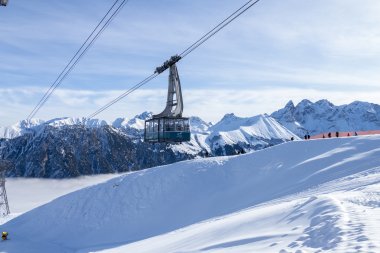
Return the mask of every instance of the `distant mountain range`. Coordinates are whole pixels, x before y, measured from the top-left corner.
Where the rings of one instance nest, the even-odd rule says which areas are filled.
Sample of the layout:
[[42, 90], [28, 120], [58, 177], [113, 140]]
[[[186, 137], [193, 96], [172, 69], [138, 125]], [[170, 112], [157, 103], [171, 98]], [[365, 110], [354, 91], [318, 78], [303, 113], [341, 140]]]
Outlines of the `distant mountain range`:
[[356, 101], [347, 105], [336, 106], [327, 100], [320, 100], [314, 103], [306, 99], [303, 100], [295, 106], [292, 101], [288, 102], [285, 107], [271, 114], [271, 116], [291, 131], [301, 137], [306, 134], [314, 135], [322, 133], [341, 131], [357, 131], [380, 130], [380, 105], [366, 102], [362, 102]]
[[298, 138], [268, 115], [261, 115], [250, 118], [240, 118], [232, 114], [226, 115], [221, 121], [214, 125], [207, 123], [198, 117], [190, 117], [192, 137], [190, 142], [179, 144], [147, 144], [142, 141], [144, 130], [144, 120], [151, 117], [151, 113], [145, 112], [131, 119], [120, 118], [111, 123], [100, 120], [90, 120], [74, 118], [62, 118], [45, 121], [40, 120], [22, 121], [10, 127], [2, 129], [3, 137], [9, 137], [0, 140], [0, 158], [12, 161], [15, 165], [14, 169], [8, 172], [8, 176], [37, 177], [62, 178], [82, 175], [131, 171], [161, 165], [208, 155], [212, 156], [231, 155], [252, 150], [260, 149], [286, 141], [292, 138]]
[[16, 166], [7, 176], [45, 177], [60, 178], [91, 174], [110, 173], [142, 169], [150, 167], [208, 155], [214, 156], [229, 155], [261, 149], [294, 139], [298, 139], [307, 133], [311, 135], [332, 131], [347, 131], [376, 130], [380, 129], [380, 106], [363, 102], [356, 102], [342, 106], [335, 106], [326, 100], [321, 100], [315, 103], [304, 100], [295, 106], [291, 100], [285, 107], [269, 115], [265, 114], [252, 117], [243, 118], [232, 114], [227, 114], [216, 124], [208, 123], [197, 117], [190, 117], [192, 136], [190, 142], [178, 144], [147, 144], [142, 141], [144, 130], [144, 121], [153, 115], [149, 112], [145, 112], [131, 119], [119, 118], [110, 123], [103, 120], [79, 118], [60, 118], [47, 121], [35, 119], [19, 122], [13, 126], [0, 128], [0, 157], [12, 161]]

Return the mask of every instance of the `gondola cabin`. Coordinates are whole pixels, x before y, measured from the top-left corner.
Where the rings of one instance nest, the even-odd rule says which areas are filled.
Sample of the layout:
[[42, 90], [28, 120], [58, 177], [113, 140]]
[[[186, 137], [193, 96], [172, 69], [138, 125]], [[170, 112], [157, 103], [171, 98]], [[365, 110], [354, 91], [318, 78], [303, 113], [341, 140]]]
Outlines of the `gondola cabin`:
[[190, 127], [188, 118], [179, 118], [163, 117], [155, 118], [145, 121], [145, 134], [144, 138], [146, 142], [185, 142], [190, 141]]
[[166, 108], [159, 114], [155, 115], [150, 119], [145, 121], [144, 141], [152, 143], [159, 142], [166, 143], [189, 142], [191, 137], [190, 130], [189, 118], [182, 117], [183, 103], [180, 81], [177, 68], [175, 63], [182, 59], [177, 55], [171, 57], [171, 59], [167, 61], [161, 66], [156, 69], [155, 73], [159, 74], [169, 68], [169, 81]]

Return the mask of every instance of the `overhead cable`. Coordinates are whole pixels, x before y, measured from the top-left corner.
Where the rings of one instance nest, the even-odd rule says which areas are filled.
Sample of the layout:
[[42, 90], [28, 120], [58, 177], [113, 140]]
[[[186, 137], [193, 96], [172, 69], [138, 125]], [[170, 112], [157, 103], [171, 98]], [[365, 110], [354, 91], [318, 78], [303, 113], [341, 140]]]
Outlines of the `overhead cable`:
[[[192, 52], [218, 32], [229, 24], [261, 0], [250, 0], [226, 18], [212, 29], [191, 45], [184, 50], [181, 54], [171, 57], [178, 57], [175, 62], [177, 62]], [[90, 119], [94, 117], [125, 97], [155, 78], [165, 70], [170, 64], [170, 60], [164, 63], [163, 66], [166, 68], [164, 69], [161, 67], [156, 68], [154, 74], [146, 78], [119, 96], [102, 107], [87, 117]]]
[[158, 73], [154, 73], [140, 82], [135, 85], [131, 88], [126, 91], [125, 92], [102, 107], [87, 117], [89, 119], [90, 119], [102, 112], [125, 97], [139, 88], [149, 82], [155, 78], [159, 75]]
[[254, 5], [258, 3], [261, 0], [250, 0], [226, 18], [212, 29], [191, 45], [187, 48], [180, 54], [178, 55], [182, 58], [183, 58], [193, 51], [222, 29], [249, 9]]
[[[36, 114], [42, 107], [53, 93], [57, 87], [58, 87], [74, 68], [80, 60], [89, 49], [117, 15], [129, 0], [122, 0], [120, 4], [115, 8], [115, 7], [121, 0], [116, 0], [91, 33], [72, 58], [49, 88], [41, 99], [28, 116], [27, 119], [29, 120], [35, 116]], [[111, 13], [112, 9], [114, 11]]]

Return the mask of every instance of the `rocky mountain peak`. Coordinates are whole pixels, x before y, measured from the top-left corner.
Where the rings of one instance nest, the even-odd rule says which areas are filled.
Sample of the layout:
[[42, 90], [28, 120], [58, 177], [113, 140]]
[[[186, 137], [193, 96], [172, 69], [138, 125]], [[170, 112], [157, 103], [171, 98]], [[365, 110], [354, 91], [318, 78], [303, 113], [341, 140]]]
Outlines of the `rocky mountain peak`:
[[302, 100], [298, 103], [296, 107], [305, 107], [313, 105], [313, 104], [310, 100], [306, 99], [304, 99]]
[[320, 100], [319, 100], [315, 103], [316, 105], [323, 106], [334, 107], [334, 104], [329, 101], [326, 99], [322, 99]]
[[295, 107], [293, 102], [291, 99], [285, 106], [285, 108], [290, 109], [294, 109], [294, 107]]
[[306, 99], [304, 99], [291, 111], [287, 105], [284, 108], [272, 113], [273, 117], [286, 127], [295, 133], [299, 136], [302, 136], [307, 133], [314, 135], [334, 131], [350, 131], [373, 130], [380, 130], [380, 106], [365, 102], [356, 101], [348, 105], [336, 106], [325, 98], [314, 103]]
[[134, 118], [136, 119], [145, 120], [152, 118], [153, 113], [151, 112], [146, 111], [142, 113], [138, 115], [137, 114]]

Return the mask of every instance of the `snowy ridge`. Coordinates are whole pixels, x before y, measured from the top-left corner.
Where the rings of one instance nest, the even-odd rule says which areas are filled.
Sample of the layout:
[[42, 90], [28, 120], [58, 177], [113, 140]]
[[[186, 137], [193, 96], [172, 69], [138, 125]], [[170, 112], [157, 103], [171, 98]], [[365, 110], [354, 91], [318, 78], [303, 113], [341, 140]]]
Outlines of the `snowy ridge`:
[[[258, 150], [287, 141], [293, 138], [296, 140], [300, 138], [282, 126], [273, 118], [265, 114], [247, 118], [242, 118], [232, 114], [226, 114], [217, 124], [213, 125], [206, 123], [198, 118], [191, 118], [192, 137], [190, 142], [172, 146], [173, 151], [184, 152], [195, 155], [205, 151], [210, 154], [219, 155], [230, 155], [251, 150]], [[193, 132], [193, 124], [195, 124], [195, 129]]]
[[[217, 150], [226, 145], [234, 146], [232, 145], [242, 144], [248, 147], [253, 147], [253, 149], [258, 149], [288, 141], [292, 138], [297, 139], [299, 138], [290, 131], [282, 126], [274, 119], [268, 115], [265, 114], [247, 118], [242, 118], [238, 117], [233, 114], [226, 114], [222, 120], [210, 128], [210, 134], [207, 140], [207, 142], [212, 150]], [[225, 149], [220, 152], [225, 154]]]
[[82, 125], [88, 127], [94, 128], [108, 125], [108, 122], [103, 120], [96, 119], [76, 118], [64, 117], [66, 118], [58, 118], [47, 121], [46, 121], [42, 124], [47, 125], [54, 127], [58, 127], [76, 125]]
[[238, 117], [233, 114], [227, 114], [223, 119], [214, 126], [210, 127], [210, 131], [218, 133], [230, 133], [240, 132], [244, 136], [254, 136], [261, 137], [264, 139], [272, 139], [270, 138], [283, 139], [281, 138], [289, 139], [294, 135], [288, 130], [282, 126], [273, 118], [265, 114], [247, 118], [242, 118]]
[[33, 119], [29, 120], [24, 120], [17, 123], [11, 126], [7, 127], [0, 127], [0, 138], [5, 138], [9, 139], [18, 137], [19, 136], [28, 132], [29, 132], [29, 129], [40, 125], [44, 123], [44, 121], [39, 119]]
[[40, 252], [99, 252], [201, 252], [315, 252], [319, 250], [326, 252], [376, 252], [380, 250], [378, 221], [380, 215], [380, 136], [371, 136], [290, 142], [246, 155], [192, 160], [136, 172], [63, 196], [48, 204], [35, 209], [4, 224], [3, 230], [15, 231], [12, 241], [7, 242], [5, 250], [21, 252], [30, 249]]
[[50, 126], [58, 128], [63, 126], [82, 125], [87, 127], [94, 128], [104, 126], [109, 124], [105, 121], [96, 119], [76, 118], [65, 117], [63, 118], [57, 118], [46, 121], [39, 119], [24, 120], [17, 123], [11, 126], [5, 127], [0, 127], [0, 138], [12, 139], [20, 136], [26, 133], [29, 133], [35, 131], [39, 131], [46, 126]]
[[349, 132], [357, 131], [380, 130], [380, 105], [364, 102], [356, 101], [347, 105], [336, 106], [327, 100], [320, 100], [314, 103], [306, 99], [304, 99], [295, 106], [292, 101], [288, 102], [285, 107], [275, 112], [270, 115], [287, 128], [301, 137], [306, 134], [315, 135], [322, 133], [333, 132], [337, 131], [341, 132], [351, 131]]
[[[20, 136], [26, 133], [43, 128], [45, 126], [50, 126], [58, 128], [65, 126], [81, 125], [87, 127], [93, 128], [105, 126], [112, 126], [113, 128], [121, 130], [126, 133], [135, 137], [139, 137], [143, 134], [144, 128], [144, 124], [145, 120], [150, 119], [154, 115], [150, 112], [144, 112], [130, 119], [126, 118], [117, 118], [111, 123], [104, 120], [97, 119], [75, 118], [68, 117], [60, 118], [53, 119], [46, 121], [39, 119], [32, 119], [28, 121], [24, 120], [17, 123], [11, 126], [5, 127], [0, 127], [0, 138], [12, 139]], [[207, 133], [209, 128], [213, 124], [207, 123], [198, 117], [190, 117], [191, 129], [193, 133]]]
[[200, 118], [195, 116], [191, 116], [190, 119], [191, 132], [195, 134], [199, 134], [197, 133], [204, 134], [209, 133], [210, 130], [209, 130], [212, 125], [212, 123], [208, 123], [204, 121]]
[[69, 117], [57, 118], [46, 121], [39, 119], [32, 119], [28, 121], [24, 120], [17, 123], [11, 126], [5, 127], [0, 127], [0, 138], [12, 139], [20, 136], [26, 133], [33, 131], [37, 131], [47, 126], [58, 128], [66, 126], [70, 126], [79, 125], [90, 128], [97, 128], [105, 126], [111, 126], [117, 129], [121, 129], [127, 132], [131, 131], [133, 135], [144, 130], [144, 121], [152, 116], [153, 113], [145, 112], [131, 119], [123, 118], [119, 118], [115, 120], [112, 124], [104, 120], [98, 119], [77, 118], [73, 117]]
[[142, 114], [138, 115], [131, 119], [123, 118], [119, 118], [115, 120], [112, 124], [113, 127], [117, 129], [121, 129], [120, 128], [127, 130], [134, 129], [140, 131], [144, 130], [145, 125], [144, 124], [145, 120], [146, 120], [152, 117], [152, 113], [150, 112], [143, 112]]
[[[266, 114], [248, 118], [242, 118], [238, 117], [233, 114], [227, 114], [215, 125], [204, 121], [198, 117], [190, 117], [190, 127], [192, 134], [191, 142], [180, 145], [172, 145], [174, 151], [196, 155], [205, 150], [210, 153], [214, 153], [217, 155], [231, 155], [243, 149], [260, 149], [286, 141], [298, 137], [280, 125], [277, 121]], [[14, 126], [3, 129], [4, 137], [9, 138], [13, 138], [18, 137], [28, 132], [42, 132], [47, 125], [56, 128], [61, 128], [67, 126], [83, 126], [89, 128], [100, 128], [106, 126], [110, 126], [133, 139], [142, 139], [144, 132], [144, 121], [152, 117], [152, 112], [145, 112], [131, 119], [123, 118], [119, 118], [110, 124], [104, 120], [79, 118], [61, 118], [53, 119], [48, 121], [36, 120], [31, 124], [19, 123]]]
[[[305, 99], [296, 105], [290, 100], [285, 107], [273, 113], [269, 116], [265, 114], [247, 118], [236, 117], [233, 113], [227, 114], [217, 123], [213, 125], [204, 121], [198, 117], [190, 117], [191, 126], [191, 130], [194, 135], [199, 134], [211, 134], [211, 138], [219, 133], [226, 143], [235, 143], [243, 141], [248, 145], [247, 137], [255, 136], [259, 136], [265, 139], [275, 138], [278, 139], [288, 139], [293, 135], [288, 133], [290, 132], [279, 128], [286, 128], [301, 138], [306, 134], [315, 135], [322, 133], [341, 131], [357, 131], [380, 130], [380, 105], [364, 102], [356, 101], [348, 105], [336, 106], [327, 100], [320, 100], [314, 103]], [[84, 118], [61, 118], [45, 121], [37, 119], [33, 119], [28, 122], [24, 120], [8, 127], [0, 127], [0, 138], [14, 138], [44, 125], [59, 127], [66, 125], [83, 125], [87, 127], [98, 127], [109, 125], [117, 129], [121, 130], [128, 135], [134, 137], [141, 137], [143, 133], [144, 125], [145, 120], [152, 117], [152, 112], [145, 112], [130, 119], [124, 118], [119, 118], [110, 123], [103, 120], [95, 119], [88, 120]], [[262, 125], [269, 124], [269, 117], [274, 118], [277, 122], [271, 120], [271, 130], [258, 129], [254, 129], [250, 126], [255, 125], [259, 125], [257, 121], [260, 116], [264, 122]], [[196, 139], [193, 144], [197, 143]], [[204, 146], [203, 142], [200, 146]]]

